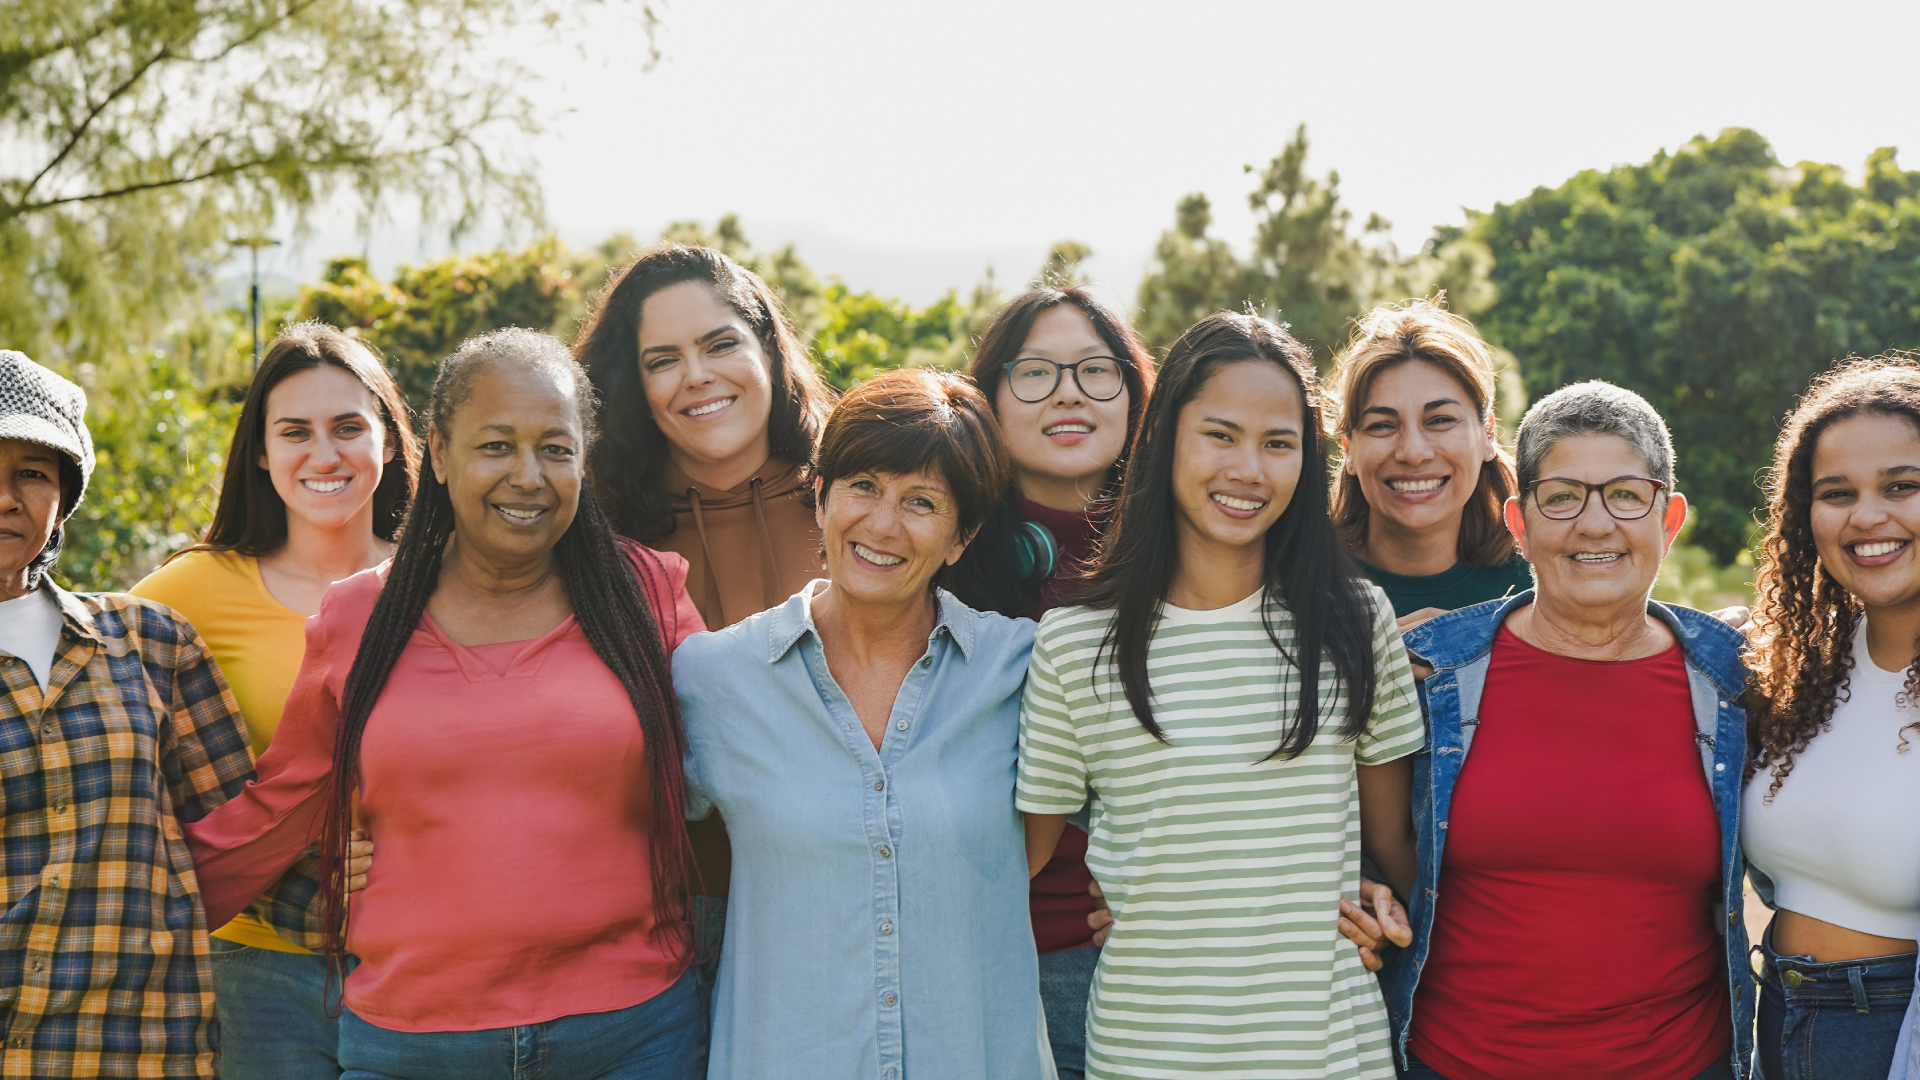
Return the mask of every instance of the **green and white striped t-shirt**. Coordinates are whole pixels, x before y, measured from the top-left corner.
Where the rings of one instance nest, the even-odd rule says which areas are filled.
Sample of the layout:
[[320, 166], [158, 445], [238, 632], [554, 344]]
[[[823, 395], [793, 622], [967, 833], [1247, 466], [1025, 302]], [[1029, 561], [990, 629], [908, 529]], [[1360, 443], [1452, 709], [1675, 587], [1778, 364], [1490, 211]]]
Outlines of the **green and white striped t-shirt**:
[[[1093, 796], [1088, 864], [1111, 904], [1116, 921], [1096, 972], [1088, 1020], [1087, 1075], [1091, 1078], [1393, 1078], [1386, 1011], [1376, 982], [1337, 927], [1339, 897], [1357, 895], [1360, 851], [1356, 764], [1377, 765], [1418, 751], [1425, 738], [1408, 661], [1384, 593], [1368, 583], [1375, 616], [1376, 699], [1366, 731], [1354, 743], [1339, 739], [1346, 699], [1328, 662], [1322, 662], [1320, 734], [1299, 758], [1267, 761], [1299, 696], [1299, 671], [1276, 650], [1261, 621], [1264, 591], [1226, 608], [1201, 612], [1164, 605], [1147, 660], [1156, 718], [1171, 744], [1154, 740], [1133, 715], [1107, 649], [1095, 665], [1114, 613], [1077, 606], [1053, 610], [1039, 624], [1025, 693], [1016, 804], [1025, 813], [1073, 813]], [[1265, 607], [1281, 642], [1291, 645], [1293, 630], [1287, 610], [1271, 601]]]

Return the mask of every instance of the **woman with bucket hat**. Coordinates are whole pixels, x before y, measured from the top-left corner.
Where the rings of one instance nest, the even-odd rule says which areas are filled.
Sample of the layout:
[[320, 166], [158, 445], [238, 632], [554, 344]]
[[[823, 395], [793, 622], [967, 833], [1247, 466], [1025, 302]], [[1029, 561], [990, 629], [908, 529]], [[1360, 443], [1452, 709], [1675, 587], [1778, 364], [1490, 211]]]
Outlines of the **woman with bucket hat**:
[[121, 593], [73, 594], [55, 584], [48, 572], [60, 552], [64, 526], [86, 489], [94, 458], [82, 389], [17, 352], [0, 350], [0, 827], [7, 840], [0, 858], [0, 1017], [0, 1074], [63, 1078], [216, 1076], [208, 936], [191, 859], [180, 829], [230, 799], [254, 775], [245, 728], [233, 696], [191, 624], [165, 607]]

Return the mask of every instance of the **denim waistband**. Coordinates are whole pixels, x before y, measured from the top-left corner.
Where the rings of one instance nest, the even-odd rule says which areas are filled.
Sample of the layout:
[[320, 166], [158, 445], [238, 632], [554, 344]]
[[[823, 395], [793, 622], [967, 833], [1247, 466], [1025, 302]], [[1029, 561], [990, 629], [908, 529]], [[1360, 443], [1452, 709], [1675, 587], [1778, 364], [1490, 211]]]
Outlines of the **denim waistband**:
[[1761, 943], [1752, 950], [1759, 955], [1759, 982], [1794, 999], [1841, 1002], [1850, 1000], [1857, 1010], [1865, 1013], [1873, 1003], [1906, 1002], [1914, 992], [1916, 953], [1910, 952], [1821, 963], [1805, 955], [1780, 955], [1773, 950], [1770, 925]]

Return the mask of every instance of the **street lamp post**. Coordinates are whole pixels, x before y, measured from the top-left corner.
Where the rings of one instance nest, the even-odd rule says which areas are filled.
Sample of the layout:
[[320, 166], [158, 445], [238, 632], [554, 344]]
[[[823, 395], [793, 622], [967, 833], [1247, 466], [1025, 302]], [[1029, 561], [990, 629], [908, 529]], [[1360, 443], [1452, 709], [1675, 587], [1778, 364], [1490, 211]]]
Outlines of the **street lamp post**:
[[250, 313], [252, 333], [252, 360], [256, 371], [260, 360], [260, 294], [258, 278], [258, 253], [261, 248], [281, 245], [281, 241], [257, 235], [229, 240], [232, 247], [245, 247], [250, 250], [251, 260]]

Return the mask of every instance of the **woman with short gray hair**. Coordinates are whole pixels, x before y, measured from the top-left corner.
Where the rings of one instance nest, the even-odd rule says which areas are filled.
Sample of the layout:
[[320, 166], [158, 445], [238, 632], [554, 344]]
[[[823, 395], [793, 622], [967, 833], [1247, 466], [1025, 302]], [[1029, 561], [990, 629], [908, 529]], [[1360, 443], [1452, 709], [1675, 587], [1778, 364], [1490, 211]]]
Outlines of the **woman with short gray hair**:
[[[1517, 444], [1518, 495], [1506, 503], [1505, 520], [1533, 567], [1535, 590], [1435, 617], [1406, 634], [1407, 649], [1435, 669], [1426, 681], [1429, 743], [1415, 767], [1414, 806], [1421, 874], [1411, 905], [1413, 939], [1389, 977], [1389, 1010], [1403, 1077], [1728, 1078], [1744, 1076], [1753, 1027], [1735, 826], [1745, 745], [1740, 634], [1709, 615], [1650, 600], [1656, 572], [1686, 517], [1686, 500], [1674, 488], [1672, 444], [1664, 422], [1638, 394], [1593, 381], [1563, 388], [1537, 402], [1520, 426]], [[1571, 932], [1583, 943], [1577, 954], [1541, 946]]]

